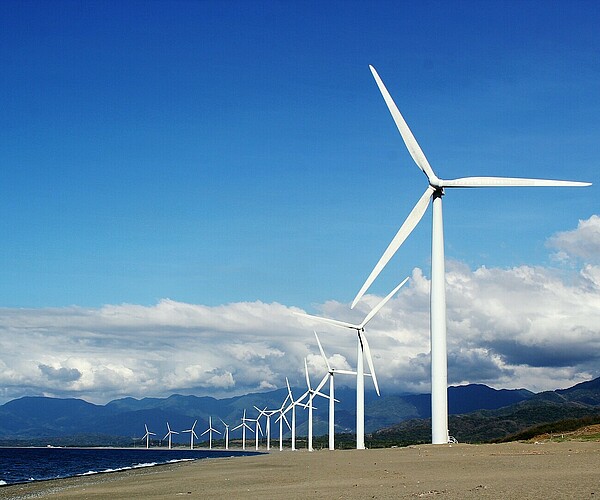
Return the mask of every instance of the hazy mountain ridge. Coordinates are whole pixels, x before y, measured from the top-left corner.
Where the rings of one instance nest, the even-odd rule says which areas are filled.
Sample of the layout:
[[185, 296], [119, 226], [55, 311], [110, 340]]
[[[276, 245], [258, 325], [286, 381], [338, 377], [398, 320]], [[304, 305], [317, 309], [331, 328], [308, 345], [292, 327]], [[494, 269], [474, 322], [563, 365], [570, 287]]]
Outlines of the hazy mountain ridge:
[[[286, 389], [222, 399], [207, 397], [172, 395], [166, 398], [122, 398], [99, 406], [79, 399], [59, 399], [40, 397], [26, 397], [14, 400], [0, 406], [0, 440], [7, 441], [58, 438], [75, 441], [75, 436], [95, 436], [96, 440], [113, 438], [119, 441], [131, 443], [133, 438], [143, 436], [145, 423], [159, 441], [166, 432], [166, 421], [170, 423], [172, 429], [179, 431], [190, 428], [194, 420], [199, 420], [195, 430], [199, 436], [207, 427], [209, 415], [213, 417], [213, 426], [222, 431], [221, 418], [232, 427], [239, 424], [245, 408], [250, 418], [256, 415], [255, 405], [260, 408], [279, 408], [287, 393]], [[450, 430], [458, 439], [467, 441], [491, 439], [517, 432], [528, 426], [544, 423], [554, 419], [571, 417], [576, 418], [600, 412], [600, 378], [564, 389], [536, 394], [524, 389], [510, 390], [497, 390], [481, 384], [473, 384], [449, 388]], [[430, 438], [430, 422], [431, 406], [429, 394], [377, 396], [368, 391], [365, 396], [366, 412], [366, 430], [379, 439], [395, 439], [427, 442]], [[355, 388], [339, 387], [336, 391], [336, 433], [352, 433], [355, 427]], [[327, 434], [328, 401], [315, 398], [315, 435]], [[306, 411], [297, 409], [297, 430], [299, 435], [306, 434]], [[174, 442], [189, 442], [189, 434], [174, 435]], [[278, 435], [278, 426], [272, 418], [272, 436]], [[293, 392], [297, 396], [303, 393], [302, 389], [294, 387]]]

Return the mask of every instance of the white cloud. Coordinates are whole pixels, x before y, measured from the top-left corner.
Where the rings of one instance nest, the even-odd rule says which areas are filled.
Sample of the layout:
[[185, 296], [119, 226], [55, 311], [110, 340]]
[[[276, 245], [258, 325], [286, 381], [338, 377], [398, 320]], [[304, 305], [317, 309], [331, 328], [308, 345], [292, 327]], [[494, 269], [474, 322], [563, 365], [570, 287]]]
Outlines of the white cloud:
[[[332, 367], [351, 370], [356, 364], [356, 334], [351, 330], [315, 323], [292, 314], [297, 308], [259, 302], [227, 304], [215, 307], [182, 303], [165, 299], [150, 307], [126, 304], [105, 306], [101, 308], [0, 309], [0, 401], [33, 394], [82, 397], [90, 401], [103, 402], [119, 397], [166, 396], [173, 393], [224, 396], [283, 387], [286, 375], [293, 385], [304, 385], [304, 357], [317, 384], [325, 367], [311, 330], [316, 329]], [[524, 387], [533, 390], [561, 388], [600, 375], [600, 267], [584, 258], [599, 250], [595, 231], [600, 225], [600, 218], [595, 215], [572, 231], [560, 233], [548, 240], [566, 255], [583, 259], [580, 269], [555, 269], [527, 266], [504, 269], [483, 267], [473, 270], [458, 262], [447, 262], [448, 352], [449, 383], [485, 383], [495, 387]], [[429, 281], [421, 269], [415, 268], [409, 282], [366, 327], [382, 392], [396, 391], [428, 392], [429, 388]], [[353, 311], [344, 303], [331, 300], [309, 312], [358, 323], [382, 297], [368, 294]], [[353, 385], [352, 377], [344, 377], [338, 383]]]
[[600, 216], [596, 215], [592, 215], [589, 219], [579, 221], [578, 226], [575, 230], [560, 232], [548, 239], [548, 246], [558, 249], [555, 256], [558, 260], [565, 261], [578, 258], [586, 261], [590, 263], [600, 263]]

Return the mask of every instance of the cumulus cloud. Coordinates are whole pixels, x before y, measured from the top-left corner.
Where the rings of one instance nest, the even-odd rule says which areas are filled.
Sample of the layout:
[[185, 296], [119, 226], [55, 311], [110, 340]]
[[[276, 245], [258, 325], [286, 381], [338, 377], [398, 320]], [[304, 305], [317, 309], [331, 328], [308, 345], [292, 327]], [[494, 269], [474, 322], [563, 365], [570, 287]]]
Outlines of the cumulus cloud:
[[[276, 303], [246, 302], [209, 307], [165, 299], [150, 307], [132, 304], [110, 305], [99, 308], [0, 309], [0, 402], [25, 395], [73, 396], [100, 403], [122, 396], [166, 396], [173, 393], [226, 396], [283, 387], [287, 376], [292, 385], [304, 386], [304, 357], [314, 384], [324, 376], [325, 365], [312, 332], [316, 328], [330, 365], [341, 370], [356, 367], [357, 335], [351, 330], [317, 323], [292, 314], [300, 309]], [[566, 270], [524, 265], [508, 269], [481, 267], [473, 270], [459, 262], [447, 262], [448, 374], [450, 384], [485, 383], [498, 388], [524, 387], [535, 391], [568, 386], [600, 375], [600, 267], [594, 261], [600, 249], [596, 230], [600, 225], [600, 218], [595, 215], [574, 229], [549, 238], [550, 245], [580, 265]], [[423, 270], [415, 268], [408, 283], [368, 325], [367, 332], [382, 392], [425, 392], [430, 390], [429, 327], [429, 280]], [[359, 323], [383, 297], [367, 294], [353, 311], [348, 304], [329, 300], [308, 313]], [[342, 377], [338, 383], [352, 385], [353, 377]]]

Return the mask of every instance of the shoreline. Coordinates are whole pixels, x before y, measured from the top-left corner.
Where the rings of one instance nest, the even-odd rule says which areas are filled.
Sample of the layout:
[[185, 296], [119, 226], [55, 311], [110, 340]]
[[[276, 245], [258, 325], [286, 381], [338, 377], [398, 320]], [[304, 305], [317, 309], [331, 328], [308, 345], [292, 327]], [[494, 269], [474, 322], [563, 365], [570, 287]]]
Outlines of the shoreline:
[[242, 498], [264, 496], [271, 499], [309, 498], [414, 498], [436, 496], [448, 498], [600, 498], [600, 442], [569, 441], [565, 442], [482, 444], [430, 445], [364, 450], [274, 451], [259, 455], [236, 457], [221, 457], [157, 465], [150, 467], [0, 487], [0, 499], [57, 498], [131, 499], [162, 498], [184, 495], [194, 498]]

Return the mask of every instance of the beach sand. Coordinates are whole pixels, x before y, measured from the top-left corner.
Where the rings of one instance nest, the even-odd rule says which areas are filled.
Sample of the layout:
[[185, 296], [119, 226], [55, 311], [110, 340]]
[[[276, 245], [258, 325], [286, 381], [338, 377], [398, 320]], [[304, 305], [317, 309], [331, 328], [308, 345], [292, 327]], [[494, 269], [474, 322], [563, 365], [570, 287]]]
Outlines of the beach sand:
[[475, 445], [424, 445], [390, 449], [331, 451], [276, 451], [258, 456], [203, 460], [107, 474], [0, 487], [0, 498], [144, 499], [161, 498], [244, 499], [250, 498], [281, 499], [320, 498], [326, 499], [445, 498], [450, 499], [493, 498], [497, 499], [554, 498], [600, 499], [600, 442], [518, 443]]

